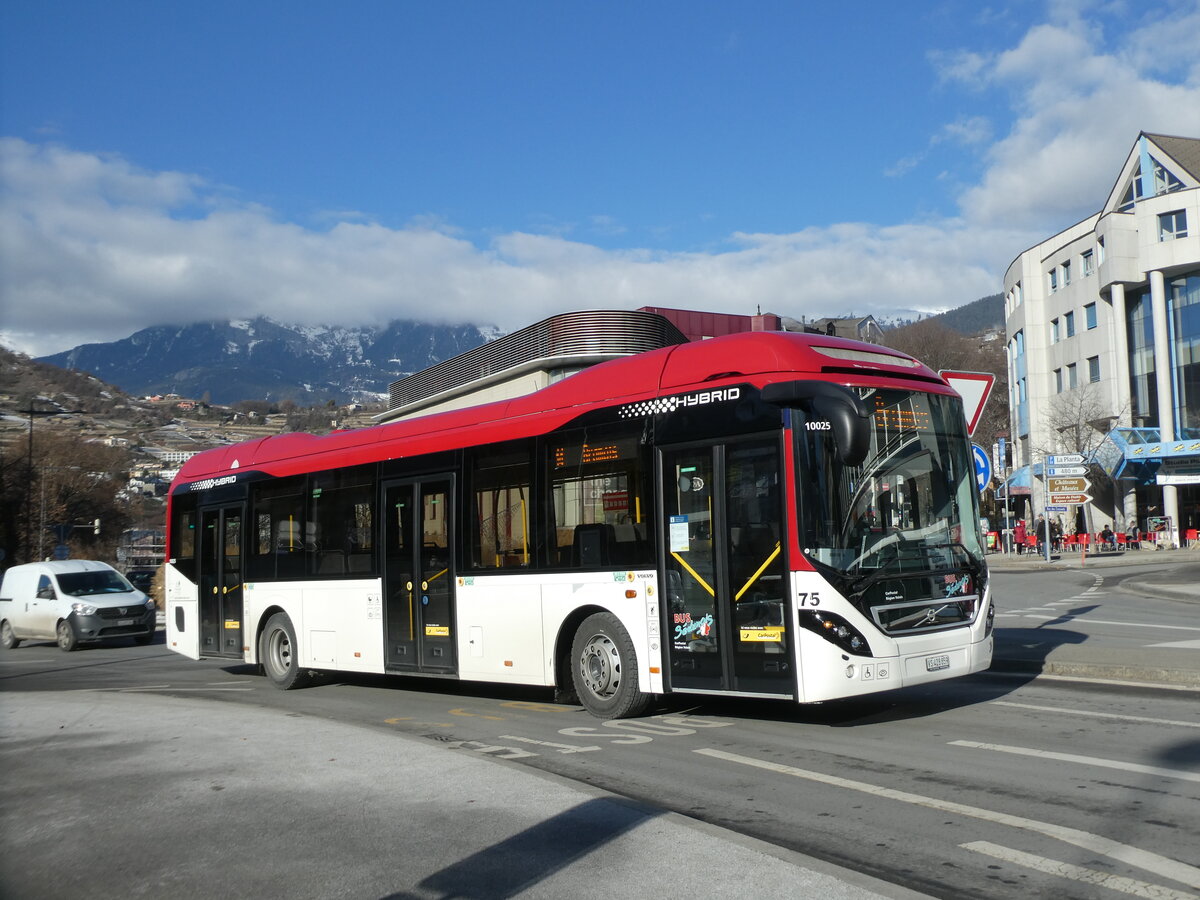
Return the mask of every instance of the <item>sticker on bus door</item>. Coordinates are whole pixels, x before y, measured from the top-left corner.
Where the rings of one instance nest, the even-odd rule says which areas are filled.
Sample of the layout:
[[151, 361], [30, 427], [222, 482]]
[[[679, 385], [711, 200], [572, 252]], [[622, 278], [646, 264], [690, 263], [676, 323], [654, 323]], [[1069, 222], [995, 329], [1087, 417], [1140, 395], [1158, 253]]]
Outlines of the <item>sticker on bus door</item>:
[[690, 552], [690, 540], [687, 515], [672, 515], [670, 519], [669, 532], [670, 552]]

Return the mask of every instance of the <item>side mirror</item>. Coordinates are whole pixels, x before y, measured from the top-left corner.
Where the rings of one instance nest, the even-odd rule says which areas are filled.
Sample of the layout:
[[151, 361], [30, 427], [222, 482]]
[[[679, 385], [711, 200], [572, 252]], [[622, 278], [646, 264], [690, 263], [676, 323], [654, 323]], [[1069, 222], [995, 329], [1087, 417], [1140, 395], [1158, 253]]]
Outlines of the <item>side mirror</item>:
[[56, 599], [56, 594], [53, 587], [48, 586], [38, 589], [36, 597], [40, 599], [52, 600]]
[[847, 387], [827, 382], [809, 381], [771, 383], [762, 389], [761, 398], [764, 402], [786, 407], [803, 409], [809, 416], [808, 427], [827, 428], [833, 435], [838, 451], [838, 460], [846, 465], [857, 466], [863, 462], [870, 447], [871, 427], [870, 412], [862, 399]]

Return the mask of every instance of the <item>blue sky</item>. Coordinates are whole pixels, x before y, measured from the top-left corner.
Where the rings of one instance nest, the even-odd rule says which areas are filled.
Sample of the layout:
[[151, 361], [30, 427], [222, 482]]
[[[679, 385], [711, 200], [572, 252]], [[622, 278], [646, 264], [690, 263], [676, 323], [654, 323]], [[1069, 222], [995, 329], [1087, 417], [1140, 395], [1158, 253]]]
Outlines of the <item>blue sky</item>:
[[1200, 0], [1147, 3], [1020, 0], [990, 7], [966, 0], [903, 3], [505, 2], [81, 2], [10, 0], [0, 10], [0, 344], [39, 354], [128, 335], [144, 325], [265, 314], [286, 321], [352, 325], [403, 317], [496, 324], [508, 330], [569, 308], [658, 305], [813, 316], [938, 310], [997, 291], [1007, 263], [1027, 246], [1097, 210], [1139, 130], [1200, 137]]

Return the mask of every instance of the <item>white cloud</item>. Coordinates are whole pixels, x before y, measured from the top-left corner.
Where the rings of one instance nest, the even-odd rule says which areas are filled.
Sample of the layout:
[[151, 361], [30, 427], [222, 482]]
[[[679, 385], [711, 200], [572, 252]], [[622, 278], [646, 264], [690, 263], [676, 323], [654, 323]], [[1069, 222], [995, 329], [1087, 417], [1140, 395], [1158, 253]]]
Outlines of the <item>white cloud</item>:
[[[384, 227], [353, 212], [313, 214], [330, 227], [317, 229], [279, 220], [267, 209], [238, 201], [230, 190], [188, 173], [143, 171], [124, 159], [11, 138], [0, 141], [0, 169], [4, 192], [0, 220], [0, 342], [40, 355], [85, 342], [121, 338], [146, 325], [265, 314], [287, 322], [354, 324], [401, 318], [495, 324], [509, 330], [566, 309], [659, 305], [747, 313], [759, 308], [795, 317], [947, 308], [999, 290], [1004, 267], [1024, 248], [1096, 211], [1140, 129], [1200, 137], [1200, 15], [1192, 4], [1105, 35], [1101, 7], [1087, 2], [1057, 2], [1047, 23], [1032, 25], [1015, 45], [1000, 52], [948, 51], [930, 56], [947, 90], [967, 84], [970, 99], [1002, 93], [1011, 98], [1011, 125], [994, 105], [952, 116], [931, 135], [926, 150], [898, 162], [890, 174], [916, 177], [935, 147], [948, 184], [966, 178], [942, 152], [975, 151], [984, 170], [963, 185], [958, 216], [907, 223], [845, 223], [788, 234], [733, 234], [719, 251], [671, 253], [634, 248], [613, 251], [569, 238], [573, 224], [546, 222], [529, 232], [500, 233], [481, 246], [438, 218], [414, 220], [402, 228]], [[625, 223], [580, 212], [580, 220], [596, 232], [619, 233]]]

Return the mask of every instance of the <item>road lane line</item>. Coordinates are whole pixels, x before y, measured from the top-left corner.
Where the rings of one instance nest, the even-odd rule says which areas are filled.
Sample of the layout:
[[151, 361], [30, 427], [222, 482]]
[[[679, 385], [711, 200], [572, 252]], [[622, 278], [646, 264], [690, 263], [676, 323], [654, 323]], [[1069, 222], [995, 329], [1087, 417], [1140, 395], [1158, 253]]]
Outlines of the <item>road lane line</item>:
[[1196, 895], [1179, 891], [1163, 886], [1098, 871], [1004, 847], [987, 841], [977, 841], [958, 845], [964, 849], [971, 850], [1002, 861], [1022, 866], [1044, 873], [1103, 887], [1135, 896], [1155, 900], [1196, 900]]
[[1052, 751], [962, 740], [948, 742], [948, 746], [956, 746], [1031, 757], [1083, 764], [1098, 767], [1137, 772], [1161, 777], [1200, 782], [1200, 774], [1177, 769], [1157, 767]]
[[1200, 721], [1190, 721], [1170, 720], [1086, 710], [1042, 706], [1008, 701], [993, 701], [993, 705], [997, 705], [1062, 714], [1066, 714], [1111, 719], [1150, 724], [1200, 728]]
[[1130, 846], [1111, 839], [1073, 828], [875, 785], [709, 748], [692, 751], [706, 756], [799, 778], [823, 785], [839, 787], [891, 800], [964, 816], [1040, 834], [1113, 858], [1188, 886], [1200, 889], [1200, 869], [1155, 853]]

